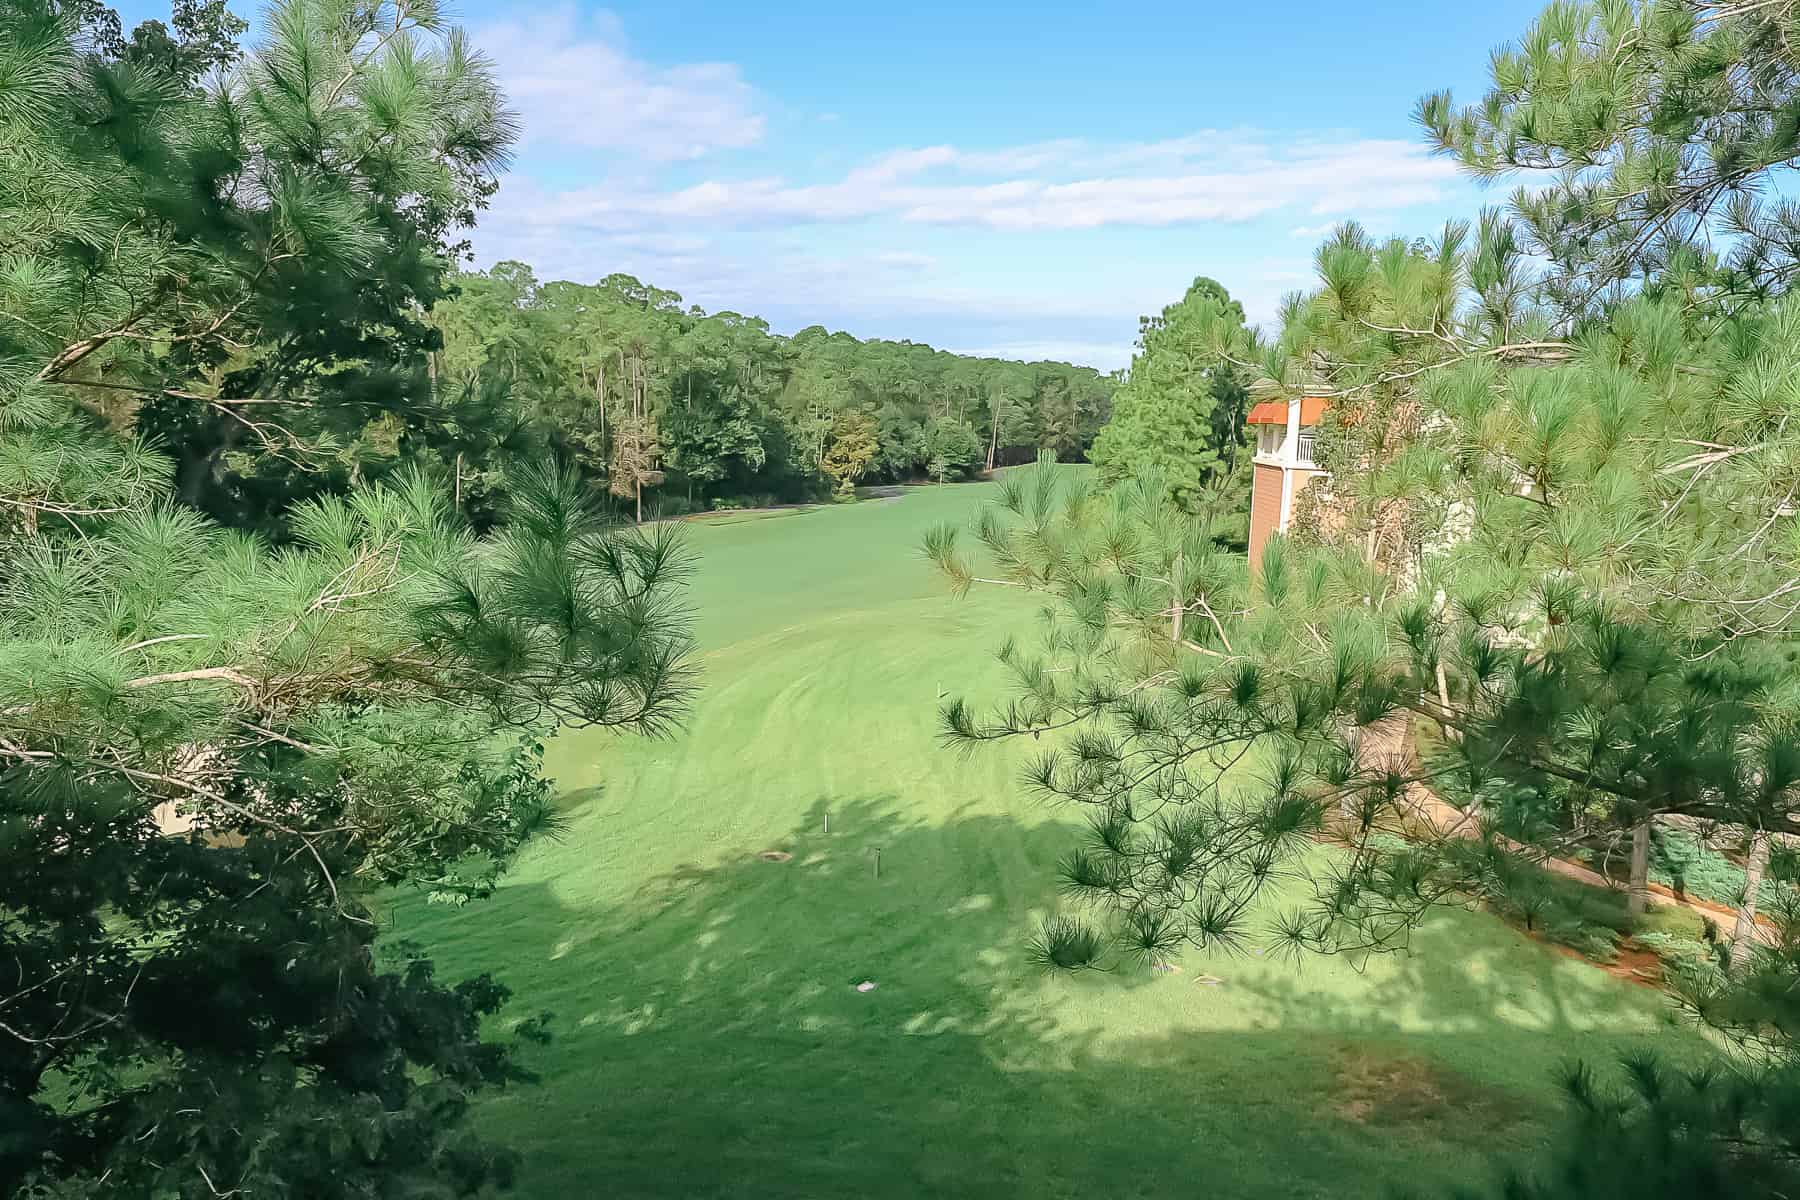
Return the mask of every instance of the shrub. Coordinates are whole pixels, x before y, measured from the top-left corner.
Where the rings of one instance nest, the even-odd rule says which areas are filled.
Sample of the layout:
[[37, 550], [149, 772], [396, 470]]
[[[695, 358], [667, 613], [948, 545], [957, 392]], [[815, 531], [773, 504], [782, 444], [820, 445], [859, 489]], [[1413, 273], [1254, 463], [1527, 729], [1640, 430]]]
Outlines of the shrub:
[[1368, 835], [1366, 843], [1369, 848], [1388, 854], [1403, 853], [1412, 848], [1412, 843], [1398, 834], [1382, 831], [1378, 831]]
[[1689, 895], [1733, 907], [1742, 902], [1746, 874], [1689, 831], [1658, 829], [1653, 837], [1650, 864], [1650, 879], [1669, 887], [1678, 894]]
[[1072, 918], [1058, 916], [1046, 921], [1028, 945], [1029, 958], [1034, 964], [1047, 971], [1089, 969], [1097, 966], [1104, 949], [1104, 941], [1096, 930]]
[[1561, 920], [1545, 924], [1545, 933], [1551, 940], [1574, 949], [1585, 957], [1604, 964], [1614, 962], [1617, 957], [1619, 935], [1611, 928], [1575, 920]]
[[1664, 966], [1666, 977], [1685, 990], [1709, 993], [1725, 983], [1725, 961], [1729, 948], [1721, 942], [1711, 942], [1661, 933], [1647, 933], [1637, 936], [1636, 942], [1655, 953]]

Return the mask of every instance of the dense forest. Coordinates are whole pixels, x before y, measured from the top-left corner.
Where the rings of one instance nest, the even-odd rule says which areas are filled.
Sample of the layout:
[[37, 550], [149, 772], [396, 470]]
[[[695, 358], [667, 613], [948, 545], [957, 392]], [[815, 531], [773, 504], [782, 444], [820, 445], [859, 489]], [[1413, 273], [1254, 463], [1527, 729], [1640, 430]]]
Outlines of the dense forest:
[[713, 506], [812, 499], [862, 483], [959, 479], [1048, 450], [1064, 461], [1080, 460], [1109, 415], [1115, 380], [1090, 368], [1050, 362], [1026, 363], [953, 354], [907, 341], [862, 340], [814, 326], [783, 338], [759, 318], [683, 305], [682, 296], [616, 273], [593, 285], [537, 281], [525, 264], [504, 261], [488, 271], [462, 274], [432, 315], [444, 346], [430, 357], [433, 386], [455, 412], [466, 415], [470, 436], [457, 448], [461, 496], [474, 520], [490, 519], [510, 454], [549, 448], [607, 487], [636, 516], [649, 507], [666, 514]]

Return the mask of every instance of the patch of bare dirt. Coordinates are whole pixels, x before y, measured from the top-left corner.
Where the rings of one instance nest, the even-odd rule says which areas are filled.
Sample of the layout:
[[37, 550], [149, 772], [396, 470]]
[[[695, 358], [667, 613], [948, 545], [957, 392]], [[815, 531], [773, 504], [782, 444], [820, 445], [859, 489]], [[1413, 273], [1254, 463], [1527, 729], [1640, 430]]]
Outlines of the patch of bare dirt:
[[1567, 945], [1549, 939], [1537, 931], [1528, 931], [1514, 922], [1507, 923], [1532, 940], [1553, 950], [1557, 953], [1601, 970], [1621, 980], [1653, 988], [1661, 988], [1663, 981], [1662, 961], [1656, 953], [1627, 938], [1619, 942], [1616, 958], [1611, 962], [1600, 962]]
[[1384, 1128], [1428, 1126], [1440, 1134], [1461, 1130], [1475, 1138], [1528, 1117], [1522, 1106], [1507, 1094], [1483, 1088], [1455, 1072], [1424, 1057], [1365, 1044], [1340, 1046], [1332, 1055], [1333, 1086], [1327, 1098], [1334, 1115], [1356, 1124]]
[[773, 863], [785, 863], [791, 861], [793, 856], [788, 852], [777, 850], [765, 850], [758, 855], [762, 861]]

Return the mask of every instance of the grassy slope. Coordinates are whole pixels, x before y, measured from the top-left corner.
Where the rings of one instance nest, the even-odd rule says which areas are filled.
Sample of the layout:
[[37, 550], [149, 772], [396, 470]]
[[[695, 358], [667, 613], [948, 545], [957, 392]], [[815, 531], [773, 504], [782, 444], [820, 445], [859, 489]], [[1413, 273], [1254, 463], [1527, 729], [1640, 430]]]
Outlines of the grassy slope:
[[[1654, 996], [1524, 940], [1487, 916], [1447, 912], [1421, 933], [1416, 954], [1371, 962], [1361, 974], [1341, 961], [1185, 960], [1185, 974], [1046, 978], [1026, 964], [1021, 945], [1054, 895], [1051, 865], [1071, 840], [1070, 817], [1020, 798], [1011, 747], [965, 762], [934, 744], [938, 688], [996, 695], [995, 630], [1030, 619], [1028, 598], [1000, 590], [959, 603], [946, 599], [911, 549], [926, 524], [966, 514], [987, 489], [973, 485], [915, 491], [903, 499], [696, 528], [704, 565], [695, 585], [708, 688], [686, 734], [659, 745], [592, 735], [565, 735], [549, 751], [574, 827], [565, 842], [536, 847], [495, 899], [454, 912], [401, 903], [395, 923], [430, 948], [448, 977], [492, 969], [517, 991], [519, 1012], [554, 1011], [557, 1040], [527, 1058], [544, 1082], [490, 1100], [480, 1115], [486, 1129], [528, 1152], [524, 1191], [531, 1196], [1157, 1195], [1380, 1196], [1393, 1184], [1429, 1187], [1530, 1142], [1551, 1102], [1553, 1065], [1572, 1054], [1606, 1058], [1653, 1036], [1670, 1042]], [[790, 851], [786, 864], [761, 861], [765, 849]]]

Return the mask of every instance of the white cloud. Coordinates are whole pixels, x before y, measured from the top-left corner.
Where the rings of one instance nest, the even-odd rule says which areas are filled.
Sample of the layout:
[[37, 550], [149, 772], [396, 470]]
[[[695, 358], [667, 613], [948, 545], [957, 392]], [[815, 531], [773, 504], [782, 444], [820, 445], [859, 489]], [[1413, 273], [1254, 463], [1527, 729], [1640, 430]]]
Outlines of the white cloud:
[[1126, 322], [1134, 322], [1135, 300], [1089, 292], [1050, 295], [971, 286], [957, 270], [943, 271], [936, 257], [902, 250], [872, 250], [842, 255], [821, 254], [765, 240], [747, 245], [721, 243], [710, 239], [631, 234], [568, 238], [553, 228], [516, 228], [497, 221], [485, 224], [475, 245], [477, 266], [485, 268], [508, 258], [530, 263], [540, 277], [592, 282], [612, 272], [623, 272], [681, 293], [686, 300], [707, 308], [758, 312], [776, 306], [806, 313], [803, 323], [898, 313], [947, 314], [998, 321], [1064, 321], [1088, 317], [1098, 309], [1116, 313]]
[[1438, 201], [1455, 175], [1455, 167], [1410, 142], [1368, 139], [1333, 142], [1288, 143], [1241, 133], [1207, 132], [1165, 142], [1096, 147], [1080, 142], [1055, 142], [974, 153], [942, 145], [892, 151], [825, 183], [794, 183], [780, 176], [711, 180], [668, 191], [621, 183], [526, 196], [523, 189], [502, 196], [509, 220], [612, 231], [701, 225], [717, 229], [861, 221], [881, 217], [907, 222], [1021, 231], [1243, 222], [1291, 208], [1322, 215], [1399, 208]]
[[1301, 225], [1293, 228], [1288, 232], [1291, 238], [1312, 240], [1324, 238], [1331, 233], [1336, 227], [1335, 223], [1327, 222], [1315, 225]]
[[626, 273], [675, 291], [710, 311], [754, 312], [785, 333], [816, 323], [865, 337], [911, 338], [937, 345], [966, 345], [1005, 358], [1066, 360], [1109, 369], [1127, 364], [1138, 313], [1165, 304], [1164, 288], [1126, 282], [1053, 291], [1017, 288], [1006, 281], [976, 279], [935, 257], [906, 250], [873, 248], [841, 255], [816, 252], [800, 242], [762, 237], [734, 240], [635, 234], [566, 237], [552, 228], [524, 230], [486, 222], [477, 243], [477, 266], [512, 257], [532, 264], [540, 278], [590, 282], [612, 272]]
[[920, 271], [929, 270], [937, 265], [937, 259], [931, 255], [905, 251], [881, 251], [872, 255], [872, 260], [885, 266]]
[[[1312, 279], [1303, 250], [1281, 236], [1317, 238], [1340, 216], [1374, 217], [1452, 198], [1456, 168], [1408, 141], [1211, 129], [1157, 142], [1105, 143], [1069, 139], [978, 149], [935, 143], [899, 148], [811, 177], [800, 167], [764, 167], [762, 174], [684, 167], [678, 177], [643, 159], [745, 144], [763, 131], [750, 93], [733, 68], [653, 68], [615, 50], [622, 40], [602, 30], [532, 38], [561, 47], [547, 56], [515, 47], [544, 85], [528, 95], [588, 94], [630, 84], [618, 107], [632, 117], [602, 134], [583, 113], [552, 115], [548, 136], [630, 149], [637, 160], [588, 171], [569, 186], [519, 173], [507, 178], [473, 238], [480, 263], [519, 257], [545, 277], [590, 280], [618, 270], [655, 282], [708, 309], [756, 312], [787, 332], [815, 322], [866, 336], [910, 337], [1002, 357], [1075, 361], [1107, 369], [1128, 364], [1139, 313], [1154, 313], [1180, 295], [1190, 269], [1216, 275], [1238, 296], [1253, 323], [1269, 325], [1282, 295]], [[718, 105], [683, 108], [684, 132], [669, 132], [649, 97], [679, 81], [729, 80]], [[1154, 252], [1095, 253], [1080, 231], [1176, 227], [1185, 232], [1154, 237], [1181, 261]], [[997, 266], [1016, 254], [1053, 256], [1061, 245], [1088, 246], [1068, 274]], [[949, 229], [1001, 232], [1018, 251], [960, 255], [968, 239]], [[614, 83], [589, 80], [589, 60], [611, 63]], [[574, 55], [587, 40], [615, 55]], [[1255, 246], [1240, 227], [1258, 221]], [[856, 227], [824, 235], [821, 224]]]
[[566, 7], [532, 15], [531, 19], [502, 21], [476, 30], [472, 41], [494, 60], [505, 94], [524, 120], [524, 146], [551, 145], [626, 152], [659, 161], [693, 159], [715, 150], [753, 145], [764, 135], [765, 119], [755, 109], [756, 95], [734, 64], [706, 63], [659, 66], [631, 56], [616, 20], [579, 21], [573, 9]]

